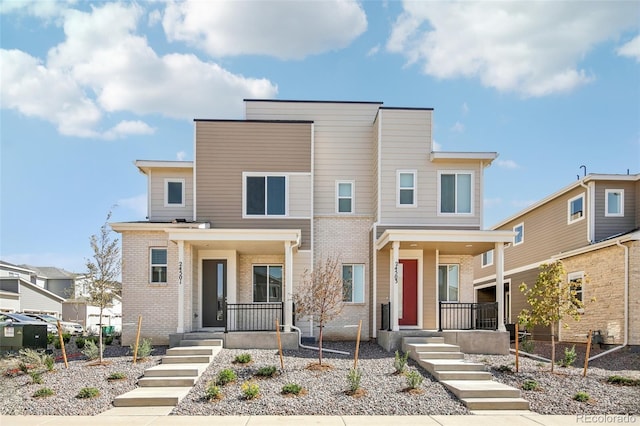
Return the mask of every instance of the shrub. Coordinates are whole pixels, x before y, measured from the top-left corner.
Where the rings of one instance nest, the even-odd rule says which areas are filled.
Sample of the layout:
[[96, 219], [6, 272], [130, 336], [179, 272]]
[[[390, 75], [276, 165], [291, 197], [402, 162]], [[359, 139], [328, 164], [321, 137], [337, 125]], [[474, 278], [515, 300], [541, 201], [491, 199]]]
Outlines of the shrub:
[[235, 357], [235, 361], [236, 363], [245, 364], [249, 363], [252, 361], [252, 357], [250, 353], [244, 353], [240, 354]]
[[105, 337], [104, 337], [103, 341], [105, 345], [111, 345], [113, 342], [113, 336], [107, 336]]
[[205, 395], [206, 399], [210, 401], [214, 400], [218, 400], [222, 398], [222, 392], [220, 387], [214, 382], [209, 382], [207, 386], [205, 391]]
[[43, 370], [52, 371], [54, 367], [54, 357], [41, 350], [36, 350], [25, 348], [19, 351], [21, 362], [18, 366], [22, 372], [27, 373], [29, 369]]
[[282, 388], [282, 393], [285, 394], [299, 395], [303, 388], [299, 385], [294, 383], [287, 383], [289, 384], [285, 384]]
[[513, 371], [511, 366], [507, 365], [501, 365], [496, 368], [495, 369], [500, 372], [509, 372], [509, 373]]
[[528, 391], [533, 391], [537, 389], [539, 385], [538, 384], [535, 380], [527, 379], [529, 380], [525, 380], [522, 385], [522, 389]]
[[32, 396], [36, 398], [46, 397], [54, 395], [54, 391], [49, 388], [45, 387], [35, 391]]
[[21, 361], [21, 362], [18, 363], [18, 368], [22, 373], [27, 374], [28, 374], [29, 370], [29, 366], [26, 363]]
[[55, 360], [53, 356], [48, 354], [46, 354], [43, 358], [44, 363], [46, 370], [50, 372], [54, 370], [55, 368]]
[[257, 376], [266, 377], [273, 377], [278, 369], [274, 366], [267, 366], [259, 368], [256, 374]]
[[247, 381], [242, 384], [242, 392], [244, 396], [244, 398], [248, 400], [256, 398], [259, 394], [259, 387], [256, 383], [251, 381]]
[[579, 391], [574, 395], [573, 399], [580, 402], [585, 402], [589, 400], [590, 398], [589, 394], [588, 393], [583, 391]]
[[69, 333], [63, 333], [62, 335], [64, 344], [68, 344], [70, 342], [71, 338], [71, 334]]
[[41, 384], [43, 383], [42, 374], [39, 372], [35, 371], [31, 371], [30, 373], [29, 371], [30, 378], [31, 376], [32, 383], [37, 384]]
[[51, 333], [47, 334], [47, 344], [49, 345], [54, 343], [55, 339], [57, 336]]
[[112, 372], [107, 378], [107, 380], [121, 380], [126, 379], [126, 375], [124, 373], [120, 372]]
[[61, 349], [61, 345], [59, 339], [54, 339], [53, 344], [54, 348], [57, 349]]
[[407, 383], [409, 388], [412, 389], [418, 389], [422, 383], [423, 381], [423, 377], [419, 372], [415, 371], [412, 371], [408, 373], [407, 372], [406, 377]]
[[222, 369], [218, 374], [216, 380], [216, 384], [222, 386], [235, 381], [237, 379], [237, 375], [236, 374], [233, 370], [229, 369]]
[[409, 354], [410, 353], [406, 352], [401, 356], [399, 351], [397, 349], [395, 353], [394, 366], [396, 374], [401, 374], [405, 371]]
[[85, 341], [85, 345], [81, 352], [84, 355], [90, 360], [94, 360], [99, 358], [100, 354], [100, 349], [92, 339], [88, 339]]
[[571, 349], [565, 348], [564, 351], [564, 358], [559, 361], [560, 365], [563, 367], [567, 367], [572, 366], [575, 362], [577, 357], [575, 349], [575, 345], [573, 345]]
[[75, 340], [76, 347], [79, 349], [83, 349], [85, 346], [86, 341], [85, 340], [83, 337], [77, 337]]
[[[150, 338], [145, 338], [140, 342], [139, 343], [137, 353], [137, 358], [139, 359], [143, 359], [149, 357], [153, 351], [153, 349]], [[130, 347], [132, 353], [134, 353], [135, 348], [133, 344]]]
[[607, 380], [608, 383], [630, 386], [640, 386], [640, 379], [633, 379], [617, 375], [613, 375], [608, 377]]
[[85, 387], [81, 389], [80, 390], [79, 392], [76, 396], [76, 398], [83, 399], [95, 398], [95, 397], [99, 396], [100, 393], [98, 389], [94, 387]]
[[529, 353], [533, 353], [533, 352], [535, 348], [535, 344], [533, 340], [526, 338], [524, 338], [520, 343], [520, 349], [525, 352]]
[[351, 368], [347, 376], [347, 379], [349, 383], [349, 388], [351, 392], [353, 392], [357, 391], [360, 387], [360, 385], [362, 377], [362, 373], [360, 370]]

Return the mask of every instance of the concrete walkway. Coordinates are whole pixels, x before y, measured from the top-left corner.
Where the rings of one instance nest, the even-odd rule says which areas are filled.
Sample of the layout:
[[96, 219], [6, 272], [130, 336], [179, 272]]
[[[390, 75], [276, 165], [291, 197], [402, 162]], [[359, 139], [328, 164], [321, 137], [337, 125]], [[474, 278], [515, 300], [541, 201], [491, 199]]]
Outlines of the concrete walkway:
[[511, 413], [505, 415], [485, 412], [481, 415], [469, 416], [458, 415], [454, 416], [165, 416], [145, 415], [142, 411], [139, 415], [131, 416], [0, 416], [0, 425], [5, 426], [85, 426], [89, 423], [93, 426], [132, 425], [140, 426], [205, 425], [227, 426], [290, 425], [349, 426], [385, 426], [389, 425], [426, 426], [534, 426], [573, 426], [586, 423], [615, 424], [619, 423], [632, 424], [640, 424], [640, 416], [610, 415], [591, 415], [549, 416], [537, 415], [532, 413], [519, 415]]

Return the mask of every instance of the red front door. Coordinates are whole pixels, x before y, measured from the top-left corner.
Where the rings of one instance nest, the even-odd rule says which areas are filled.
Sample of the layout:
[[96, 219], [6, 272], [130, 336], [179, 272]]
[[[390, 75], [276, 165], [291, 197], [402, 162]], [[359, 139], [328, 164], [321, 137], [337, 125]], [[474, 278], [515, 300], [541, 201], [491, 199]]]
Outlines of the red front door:
[[402, 304], [402, 314], [400, 319], [399, 317], [399, 325], [418, 325], [417, 317], [418, 313], [418, 261], [414, 259], [410, 260], [399, 260], [403, 267]]

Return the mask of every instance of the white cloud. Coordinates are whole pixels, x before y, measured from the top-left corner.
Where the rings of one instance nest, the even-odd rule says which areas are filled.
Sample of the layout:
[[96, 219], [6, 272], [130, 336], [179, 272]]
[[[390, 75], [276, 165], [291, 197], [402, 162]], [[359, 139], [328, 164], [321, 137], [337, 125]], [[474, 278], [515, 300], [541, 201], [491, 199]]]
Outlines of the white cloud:
[[432, 150], [435, 151], [441, 151], [443, 146], [434, 139], [433, 141], [433, 145]]
[[141, 194], [133, 197], [119, 199], [116, 203], [116, 205], [123, 208], [128, 210], [134, 214], [136, 218], [143, 219], [147, 216], [147, 194]]
[[179, 161], [184, 161], [186, 157], [186, 152], [184, 151], [180, 151], [176, 153], [176, 159]]
[[468, 114], [469, 110], [469, 108], [467, 103], [466, 101], [462, 104], [461, 108], [463, 115], [464, 115]]
[[67, 6], [75, 3], [75, 0], [57, 1], [35, 0], [7, 0], [0, 2], [0, 14], [5, 13], [25, 13], [40, 18], [53, 18], [58, 16], [65, 10]]
[[624, 30], [638, 27], [636, 2], [404, 2], [404, 12], [397, 18], [386, 46], [389, 51], [404, 54], [409, 64], [418, 64], [426, 74], [438, 78], [478, 78], [484, 86], [507, 92], [515, 92], [527, 96], [541, 96], [572, 90], [593, 80], [591, 73], [579, 68], [579, 62], [597, 44], [616, 37]]
[[496, 163], [498, 167], [509, 169], [515, 169], [519, 168], [519, 166], [515, 161], [511, 160], [496, 160]]
[[367, 29], [367, 19], [362, 6], [355, 0], [332, 0], [305, 2], [276, 0], [270, 1], [218, 1], [213, 8], [211, 3], [198, 0], [170, 1], [164, 11], [163, 24], [167, 38], [171, 41], [182, 41], [199, 48], [214, 57], [232, 56], [245, 54], [268, 55], [283, 59], [300, 59], [307, 56], [345, 47]]
[[465, 125], [458, 121], [449, 129], [453, 132], [458, 133], [463, 133], [465, 129]]
[[153, 129], [138, 119], [126, 119], [105, 131], [106, 112], [132, 113], [136, 115], [158, 114], [173, 118], [186, 119], [214, 116], [228, 118], [242, 115], [242, 98], [267, 98], [276, 96], [277, 87], [265, 79], [249, 78], [231, 73], [214, 63], [202, 61], [193, 55], [172, 53], [162, 56], [157, 55], [144, 37], [137, 34], [137, 27], [144, 14], [140, 6], [108, 3], [87, 12], [68, 10], [63, 13], [65, 40], [49, 50], [45, 61], [18, 50], [0, 50], [0, 57], [3, 67], [0, 79], [2, 107], [14, 109], [25, 115], [47, 120], [55, 124], [60, 133], [73, 136], [112, 139], [132, 134], [153, 134]]
[[378, 44], [374, 46], [367, 52], [367, 56], [375, 56], [379, 51], [381, 46], [379, 45], [381, 44]]
[[640, 62], [640, 34], [617, 49], [616, 50], [617, 54], [621, 56], [625, 56], [636, 60], [636, 62]]

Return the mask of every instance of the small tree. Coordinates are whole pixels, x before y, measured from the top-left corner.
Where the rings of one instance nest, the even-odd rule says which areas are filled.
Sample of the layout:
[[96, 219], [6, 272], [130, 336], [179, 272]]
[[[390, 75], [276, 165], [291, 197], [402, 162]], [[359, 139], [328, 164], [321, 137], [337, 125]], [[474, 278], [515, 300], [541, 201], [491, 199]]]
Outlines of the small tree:
[[117, 280], [121, 272], [119, 239], [112, 239], [111, 232], [108, 222], [111, 216], [111, 212], [108, 212], [105, 222], [101, 227], [99, 235], [92, 235], [90, 238], [90, 245], [93, 252], [92, 258], [86, 260], [87, 276], [87, 286], [89, 295], [88, 300], [91, 304], [99, 308], [99, 358], [101, 364], [103, 361], [102, 320], [103, 311], [112, 306], [114, 297], [120, 289], [120, 284]]
[[[524, 294], [531, 309], [524, 309], [519, 316], [519, 322], [530, 325], [540, 324], [551, 327], [551, 340], [552, 344], [551, 363], [551, 370], [553, 373], [555, 361], [555, 326], [563, 317], [568, 316], [579, 322], [580, 318], [580, 311], [584, 306], [583, 302], [576, 297], [576, 284], [581, 286], [581, 283], [565, 283], [565, 269], [561, 260], [556, 262], [540, 265], [540, 272], [534, 285], [530, 288], [524, 283], [520, 284], [520, 289]], [[565, 322], [564, 327], [569, 327]]]
[[340, 315], [344, 307], [343, 298], [343, 282], [341, 264], [337, 258], [328, 258], [323, 261], [318, 261], [313, 271], [305, 270], [300, 288], [296, 292], [294, 299], [296, 307], [296, 314], [304, 316], [311, 316], [315, 322], [319, 324], [319, 364], [322, 365], [323, 329], [328, 322]]

